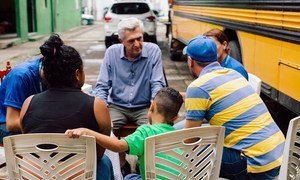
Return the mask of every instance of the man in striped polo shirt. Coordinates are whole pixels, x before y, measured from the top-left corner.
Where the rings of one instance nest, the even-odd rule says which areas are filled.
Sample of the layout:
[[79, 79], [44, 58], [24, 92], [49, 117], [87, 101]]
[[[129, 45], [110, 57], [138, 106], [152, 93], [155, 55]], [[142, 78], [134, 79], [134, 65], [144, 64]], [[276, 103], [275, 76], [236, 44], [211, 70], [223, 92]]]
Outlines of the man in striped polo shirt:
[[263, 179], [261, 180], [274, 179], [279, 173], [279, 169], [281, 164], [285, 139], [282, 133], [272, 118], [261, 98], [256, 94], [249, 84], [246, 79], [237, 72], [233, 70], [221, 67], [217, 60], [217, 47], [213, 40], [207, 37], [199, 36], [190, 41], [184, 51], [188, 57], [188, 65], [191, 72], [197, 79], [192, 82], [187, 89], [185, 102], [186, 110], [186, 128], [201, 126], [205, 118], [211, 125], [218, 125], [226, 127], [222, 162], [220, 176], [225, 178], [234, 179]]

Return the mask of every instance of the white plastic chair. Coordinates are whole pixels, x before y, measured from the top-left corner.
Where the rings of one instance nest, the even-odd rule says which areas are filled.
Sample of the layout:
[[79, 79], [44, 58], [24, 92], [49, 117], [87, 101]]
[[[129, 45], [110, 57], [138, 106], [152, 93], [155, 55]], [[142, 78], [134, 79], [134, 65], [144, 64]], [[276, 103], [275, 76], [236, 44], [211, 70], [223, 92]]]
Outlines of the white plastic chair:
[[96, 179], [96, 164], [97, 166], [96, 145], [95, 138], [84, 136], [77, 138], [68, 138], [65, 134], [42, 133], [37, 134], [25, 134], [10, 136], [4, 138], [4, 146], [9, 179], [28, 179], [32, 180], [39, 179], [85, 179], [92, 180]]
[[262, 82], [260, 78], [253, 74], [249, 73], [248, 74], [248, 80], [251, 86], [258, 95], [260, 95], [261, 90], [261, 86]]
[[[180, 130], [150, 137], [145, 140], [145, 174], [147, 180], [154, 179], [158, 176], [165, 177], [169, 179], [208, 179], [212, 180], [219, 179], [219, 175], [222, 153], [223, 149], [224, 135], [225, 128], [220, 126], [212, 126], [208, 127], [199, 127]], [[165, 158], [157, 157], [156, 153], [161, 153], [169, 157], [177, 160], [182, 163], [173, 163]], [[158, 164], [168, 167], [176, 171], [175, 174], [161, 169]], [[194, 137], [197, 141], [190, 143], [185, 141]]]
[[282, 165], [281, 166], [278, 180], [296, 179], [300, 179], [300, 146], [299, 148], [300, 140], [300, 116], [298, 116], [290, 121], [287, 134], [286, 139], [284, 150]]

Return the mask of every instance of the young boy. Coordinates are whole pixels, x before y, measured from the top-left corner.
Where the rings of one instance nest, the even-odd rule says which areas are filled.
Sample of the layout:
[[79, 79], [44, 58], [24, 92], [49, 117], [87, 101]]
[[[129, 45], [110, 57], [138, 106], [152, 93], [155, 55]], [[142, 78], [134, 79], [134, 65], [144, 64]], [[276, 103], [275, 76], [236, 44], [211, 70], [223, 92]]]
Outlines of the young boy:
[[[148, 114], [149, 124], [140, 126], [133, 134], [129, 135], [123, 139], [119, 140], [96, 132], [85, 128], [81, 128], [68, 130], [64, 133], [70, 137], [78, 137], [81, 135], [88, 135], [96, 137], [97, 143], [103, 147], [116, 152], [127, 152], [132, 155], [137, 155], [139, 159], [140, 163], [141, 177], [145, 180], [144, 165], [144, 142], [146, 138], [152, 136], [163, 133], [169, 132], [175, 130], [172, 125], [174, 121], [178, 118], [178, 113], [181, 106], [183, 102], [183, 99], [179, 92], [171, 88], [162, 88], [156, 95], [150, 107]], [[132, 176], [131, 174], [127, 176]]]

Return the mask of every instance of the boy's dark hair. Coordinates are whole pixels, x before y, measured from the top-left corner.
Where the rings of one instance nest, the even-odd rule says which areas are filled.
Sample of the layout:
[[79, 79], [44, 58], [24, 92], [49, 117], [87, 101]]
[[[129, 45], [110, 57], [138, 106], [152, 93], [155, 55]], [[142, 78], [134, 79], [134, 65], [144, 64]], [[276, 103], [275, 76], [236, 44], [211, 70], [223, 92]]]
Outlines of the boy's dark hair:
[[75, 73], [78, 68], [82, 73], [83, 67], [83, 63], [81, 58], [79, 54], [73, 47], [64, 45], [63, 41], [60, 38], [58, 34], [52, 34], [49, 38], [40, 48], [41, 53], [44, 57], [42, 63], [45, 77], [50, 87], [59, 87], [63, 86], [72, 87], [76, 87], [77, 81]]
[[168, 124], [173, 125], [174, 116], [175, 117], [176, 117], [181, 107], [183, 102], [183, 98], [179, 92], [172, 88], [166, 87], [168, 88], [164, 88], [159, 91], [158, 92], [155, 97], [156, 104], [156, 108], [159, 114], [163, 115], [167, 121]]

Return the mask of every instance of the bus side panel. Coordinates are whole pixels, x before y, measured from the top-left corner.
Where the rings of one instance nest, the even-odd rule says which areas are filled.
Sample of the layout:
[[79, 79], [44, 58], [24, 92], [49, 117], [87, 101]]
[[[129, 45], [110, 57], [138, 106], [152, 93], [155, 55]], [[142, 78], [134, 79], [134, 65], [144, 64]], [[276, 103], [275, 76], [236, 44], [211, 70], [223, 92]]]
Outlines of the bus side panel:
[[280, 72], [279, 81], [279, 88], [282, 92], [299, 101], [300, 101], [300, 45], [296, 44], [293, 44], [286, 42], [283, 43], [282, 54], [282, 58], [280, 59], [279, 68]]
[[276, 89], [279, 90], [278, 87], [279, 73], [278, 75], [279, 69], [278, 62], [280, 58], [281, 52], [281, 48], [282, 44], [281, 41], [269, 38], [256, 35], [255, 38], [255, 55], [254, 59], [255, 69], [254, 74], [255, 74], [262, 79], [262, 80]]
[[173, 37], [179, 40], [183, 40], [182, 44], [183, 43], [185, 43], [185, 44], [191, 39], [197, 36], [201, 35], [209, 30], [213, 28], [217, 28], [222, 29], [222, 27], [198, 21], [180, 17], [176, 16], [173, 16], [172, 25], [172, 30], [173, 28], [172, 34], [173, 32]]
[[256, 35], [248, 33], [242, 32], [238, 32], [240, 41], [242, 54], [243, 54], [243, 64], [247, 71], [254, 74], [260, 78], [264, 82], [278, 90], [279, 69], [278, 64], [281, 55], [281, 51], [282, 43], [277, 40]]
[[255, 74], [255, 61], [254, 63], [255, 55], [255, 35], [248, 33], [244, 33], [246, 32], [239, 31], [238, 33], [239, 41], [241, 49], [241, 52], [243, 56], [242, 58], [243, 60], [243, 64], [246, 69], [249, 73]]

